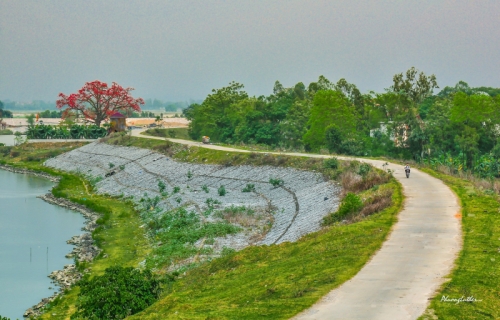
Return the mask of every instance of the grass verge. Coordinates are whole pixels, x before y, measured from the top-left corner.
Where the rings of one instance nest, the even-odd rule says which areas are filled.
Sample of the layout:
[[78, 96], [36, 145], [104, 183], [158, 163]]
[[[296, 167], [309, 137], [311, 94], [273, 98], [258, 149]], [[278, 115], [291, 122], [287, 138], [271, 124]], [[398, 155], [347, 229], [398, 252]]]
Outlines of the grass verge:
[[[450, 280], [444, 283], [426, 311], [419, 319], [500, 319], [500, 213], [498, 198], [494, 193], [476, 189], [472, 182], [453, 177], [422, 167], [421, 170], [441, 180], [455, 192], [461, 201], [462, 211], [462, 229], [464, 242], [462, 251], [456, 261], [456, 267], [449, 276]], [[472, 297], [479, 301], [463, 302], [445, 302], [446, 298], [451, 299], [456, 299]]]
[[3, 129], [5, 130], [0, 130], [0, 135], [12, 135], [15, 133], [9, 129]]
[[167, 138], [171, 138], [188, 140], [192, 140], [188, 133], [188, 128], [173, 128], [169, 129], [153, 128], [154, 129], [149, 129], [141, 133], [144, 135]]

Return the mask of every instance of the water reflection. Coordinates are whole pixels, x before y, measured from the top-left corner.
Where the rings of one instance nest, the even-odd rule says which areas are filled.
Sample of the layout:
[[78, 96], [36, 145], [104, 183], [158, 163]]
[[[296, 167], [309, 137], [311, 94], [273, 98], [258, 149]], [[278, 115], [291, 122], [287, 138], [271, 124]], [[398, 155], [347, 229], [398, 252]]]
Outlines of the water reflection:
[[14, 319], [21, 318], [25, 310], [38, 302], [43, 298], [52, 295], [56, 288], [50, 289], [53, 285], [47, 275], [54, 270], [62, 269], [65, 264], [73, 263], [72, 259], [63, 257], [73, 249], [65, 242], [74, 235], [81, 234], [84, 220], [80, 214], [47, 203], [35, 197], [49, 191], [54, 184], [50, 181], [36, 177], [8, 172], [0, 169], [0, 315]]

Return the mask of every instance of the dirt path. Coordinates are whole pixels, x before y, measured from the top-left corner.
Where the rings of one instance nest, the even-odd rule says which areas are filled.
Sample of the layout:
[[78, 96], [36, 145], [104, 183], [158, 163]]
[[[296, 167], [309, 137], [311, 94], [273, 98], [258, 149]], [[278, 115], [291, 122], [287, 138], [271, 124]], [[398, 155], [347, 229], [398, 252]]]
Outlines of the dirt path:
[[[380, 249], [356, 276], [330, 292], [314, 305], [292, 319], [416, 319], [424, 312], [430, 299], [451, 271], [456, 257], [462, 245], [460, 206], [455, 195], [444, 183], [416, 169], [412, 169], [410, 180], [406, 178], [401, 165], [389, 163], [385, 168], [393, 170], [395, 177], [401, 182], [406, 198], [404, 208], [400, 213], [391, 233]], [[213, 149], [247, 153], [251, 151], [211, 145], [204, 145], [198, 142], [176, 139], [168, 139], [174, 142]], [[326, 158], [330, 156], [298, 153], [274, 153], [295, 156]], [[356, 159], [371, 164], [379, 168], [383, 168], [384, 162], [378, 160]], [[164, 140], [164, 138], [148, 137], [134, 131], [133, 136]], [[339, 159], [354, 159], [347, 157], [339, 157]]]

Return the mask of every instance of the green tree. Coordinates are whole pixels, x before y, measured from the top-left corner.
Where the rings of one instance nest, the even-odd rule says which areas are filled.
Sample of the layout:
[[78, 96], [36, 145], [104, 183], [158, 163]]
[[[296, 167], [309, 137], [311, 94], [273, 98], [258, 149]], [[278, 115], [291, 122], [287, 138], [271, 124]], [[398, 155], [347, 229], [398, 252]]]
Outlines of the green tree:
[[435, 75], [428, 76], [413, 67], [406, 71], [405, 75], [402, 73], [394, 75], [393, 80], [393, 84], [389, 90], [396, 95], [395, 102], [397, 102], [396, 112], [393, 126], [394, 130], [399, 130], [403, 128], [410, 131], [407, 135], [409, 137], [408, 141], [404, 141], [404, 135], [397, 135], [400, 145], [410, 147], [410, 151], [415, 157], [419, 157], [423, 155], [424, 150], [427, 140], [423, 127], [423, 123], [418, 112], [418, 107], [424, 100], [432, 95], [434, 89], [439, 87], [437, 83]]
[[287, 145], [292, 147], [297, 148], [303, 145], [303, 141], [302, 139], [307, 130], [307, 123], [309, 119], [310, 113], [310, 105], [309, 101], [305, 100], [298, 100], [291, 106], [284, 120], [280, 123], [280, 127], [281, 135], [283, 142]]
[[474, 156], [478, 151], [478, 143], [480, 138], [475, 128], [469, 127], [470, 126], [465, 126], [464, 130], [461, 135], [457, 136], [455, 139], [456, 142], [460, 147], [462, 151], [466, 156], [466, 164], [468, 168], [473, 168], [473, 162]]
[[26, 117], [28, 125], [29, 126], [34, 126], [35, 122], [35, 115], [33, 114], [31, 114], [27, 116]]
[[494, 121], [496, 124], [500, 118], [498, 114], [500, 110], [498, 102], [498, 99], [494, 99], [488, 95], [482, 94], [478, 94], [468, 95], [463, 92], [457, 92], [453, 98], [453, 106], [451, 110], [451, 120], [457, 122], [473, 122], [477, 123], [479, 122]]
[[229, 86], [218, 89], [213, 89], [212, 94], [208, 95], [202, 104], [196, 104], [189, 107], [184, 114], [191, 122], [189, 126], [190, 136], [195, 139], [199, 139], [203, 135], [209, 136], [214, 141], [225, 141], [233, 139], [235, 128], [232, 124], [228, 116], [230, 112], [232, 105], [244, 99], [248, 98], [248, 94], [242, 90], [245, 87], [243, 85], [232, 81]]
[[308, 148], [312, 150], [317, 150], [326, 145], [325, 134], [326, 129], [331, 126], [336, 127], [343, 137], [348, 137], [354, 133], [356, 126], [356, 113], [350, 102], [341, 92], [332, 90], [322, 90], [315, 93], [310, 118], [308, 122], [309, 129], [304, 136], [303, 139]]

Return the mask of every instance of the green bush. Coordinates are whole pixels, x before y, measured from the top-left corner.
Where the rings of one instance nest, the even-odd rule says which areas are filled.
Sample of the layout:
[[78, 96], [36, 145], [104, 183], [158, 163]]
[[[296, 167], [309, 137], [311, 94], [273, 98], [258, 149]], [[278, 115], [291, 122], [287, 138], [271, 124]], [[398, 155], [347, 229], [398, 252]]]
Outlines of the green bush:
[[335, 169], [337, 169], [339, 165], [339, 162], [337, 158], [329, 158], [331, 159], [326, 159], [323, 164], [324, 166], [324, 168]]
[[166, 188], [166, 184], [163, 181], [159, 180], [158, 183], [158, 185], [160, 193], [164, 193]]
[[207, 193], [209, 193], [209, 189], [207, 185], [203, 185], [202, 188], [202, 190], [206, 192]]
[[358, 170], [358, 175], [359, 173], [362, 177], [366, 177], [366, 175], [370, 172], [371, 168], [369, 164], [365, 163], [361, 163]]
[[177, 186], [173, 188], [173, 193], [177, 193], [180, 192], [180, 187]]
[[244, 192], [254, 192], [256, 191], [255, 186], [254, 184], [247, 184], [245, 188], [241, 191]]
[[218, 189], [218, 192], [219, 196], [225, 196], [227, 192], [226, 193], [225, 187], [221, 185]]
[[206, 198], [206, 203], [209, 208], [212, 209], [217, 205], [222, 203], [221, 202], [215, 199], [209, 198], [207, 200]]
[[323, 225], [330, 225], [335, 222], [342, 221], [350, 215], [352, 215], [358, 212], [362, 209], [363, 205], [361, 198], [357, 195], [349, 192], [342, 201], [339, 208], [336, 212], [325, 217], [323, 221]]
[[278, 179], [270, 178], [269, 183], [273, 185], [274, 187], [278, 187], [283, 185], [284, 183], [285, 182], [281, 179]]
[[[14, 134], [13, 131], [9, 130], [10, 129], [6, 129], [4, 130], [0, 130], [0, 135], [12, 135]], [[1, 318], [0, 320], [2, 320]]]
[[124, 267], [115, 266], [106, 269], [104, 275], [95, 277], [90, 280], [87, 276], [79, 283], [80, 291], [76, 305], [77, 311], [70, 319], [84, 318], [91, 319], [123, 319], [128, 316], [141, 311], [155, 302], [159, 296], [160, 292], [160, 282], [154, 278], [152, 272], [148, 270], [141, 272], [131, 267], [124, 268]]

